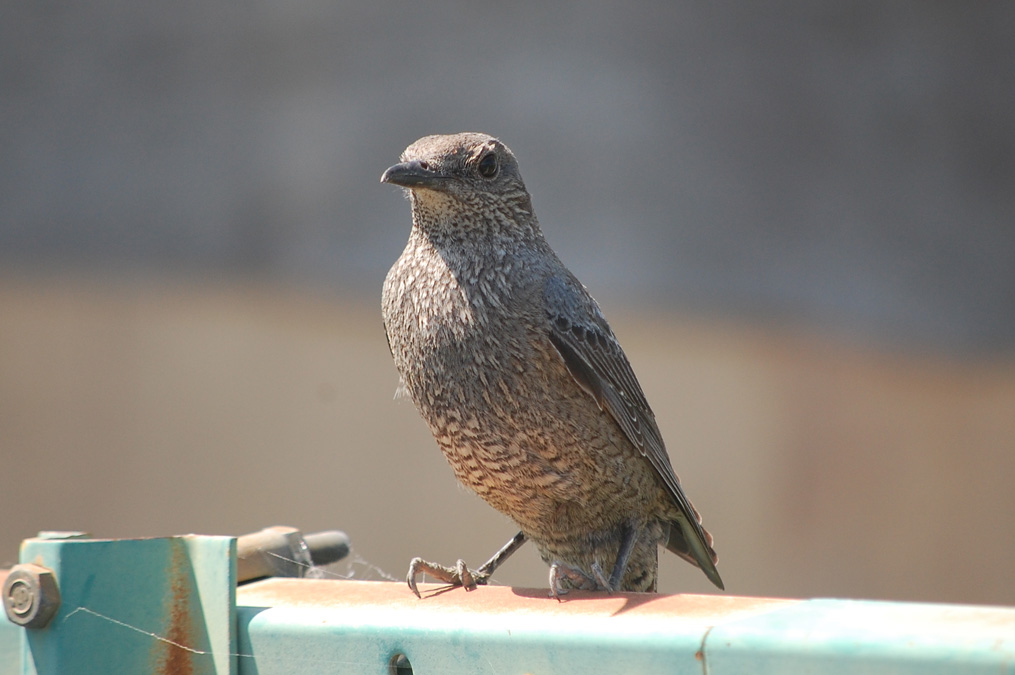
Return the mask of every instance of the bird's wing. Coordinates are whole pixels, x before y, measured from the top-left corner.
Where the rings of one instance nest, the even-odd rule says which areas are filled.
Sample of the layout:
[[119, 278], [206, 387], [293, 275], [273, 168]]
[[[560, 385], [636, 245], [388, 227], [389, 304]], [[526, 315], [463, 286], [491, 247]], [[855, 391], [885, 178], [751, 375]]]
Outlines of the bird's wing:
[[596, 303], [577, 279], [570, 275], [557, 274], [549, 276], [543, 287], [543, 298], [550, 325], [549, 337], [570, 373], [579, 386], [594, 398], [600, 408], [610, 414], [628, 438], [655, 469], [687, 522], [680, 524], [694, 561], [711, 577], [717, 557], [711, 547], [711, 537], [702, 529], [700, 516], [687, 498], [672, 467], [654, 416], [627, 358]]

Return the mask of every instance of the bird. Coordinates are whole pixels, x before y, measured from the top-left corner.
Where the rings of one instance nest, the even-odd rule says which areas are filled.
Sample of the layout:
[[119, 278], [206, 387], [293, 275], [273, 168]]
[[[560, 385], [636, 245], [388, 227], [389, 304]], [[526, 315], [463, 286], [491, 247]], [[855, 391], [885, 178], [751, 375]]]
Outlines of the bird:
[[462, 559], [449, 566], [413, 558], [406, 581], [418, 598], [417, 578], [423, 573], [468, 591], [488, 582], [493, 571], [528, 540], [549, 567], [549, 595], [558, 599], [571, 590], [656, 592], [659, 545], [700, 568], [714, 585], [724, 590], [712, 541], [674, 471], [653, 412], [625, 354], [595, 299], [561, 261], [544, 238], [513, 152], [494, 136], [471, 132], [426, 136], [409, 145], [380, 181], [405, 189], [411, 205], [412, 225], [405, 249], [385, 277], [381, 304], [387, 342], [400, 377], [399, 391], [410, 396], [459, 481], [517, 524], [520, 531], [483, 565], [473, 570]]

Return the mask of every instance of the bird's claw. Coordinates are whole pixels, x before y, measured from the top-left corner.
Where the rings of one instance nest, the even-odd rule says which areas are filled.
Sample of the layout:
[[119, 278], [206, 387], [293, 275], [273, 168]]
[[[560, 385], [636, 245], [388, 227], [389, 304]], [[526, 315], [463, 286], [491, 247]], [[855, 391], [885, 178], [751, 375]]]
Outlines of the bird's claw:
[[608, 593], [611, 593], [616, 590], [606, 576], [598, 562], [593, 562], [591, 569], [597, 584], [597, 588], [594, 590], [604, 590]]
[[[550, 596], [560, 601], [562, 596], [567, 594], [571, 589], [586, 590], [604, 590], [613, 591], [600, 566], [593, 562], [591, 575], [577, 567], [557, 561], [550, 566], [549, 576]], [[566, 581], [567, 587], [563, 586]]]
[[421, 574], [427, 574], [442, 582], [450, 584], [452, 587], [461, 586], [467, 591], [475, 590], [478, 585], [484, 585], [488, 582], [490, 574], [482, 568], [475, 570], [469, 569], [464, 560], [459, 559], [454, 567], [428, 562], [417, 556], [410, 563], [407, 578], [408, 586], [417, 597], [421, 597], [416, 580]]

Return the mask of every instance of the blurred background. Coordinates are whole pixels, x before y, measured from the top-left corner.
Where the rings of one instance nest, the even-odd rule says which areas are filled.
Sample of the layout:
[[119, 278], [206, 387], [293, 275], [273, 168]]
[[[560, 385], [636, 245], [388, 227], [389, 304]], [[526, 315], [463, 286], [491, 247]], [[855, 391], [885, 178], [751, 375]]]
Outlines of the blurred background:
[[[512, 524], [458, 485], [410, 402], [392, 400], [397, 381], [378, 311], [381, 282], [409, 235], [409, 207], [399, 190], [377, 181], [406, 145], [422, 135], [472, 130], [496, 134], [516, 152], [548, 240], [604, 306], [653, 406], [679, 474], [712, 533], [730, 594], [859, 597], [1015, 604], [1015, 3], [815, 2], [755, 6], [731, 2], [540, 3], [229, 2], [127, 3], [99, 0], [90, 3], [4, 2], [0, 47], [0, 565], [16, 562], [18, 542], [42, 529], [84, 530], [101, 537], [247, 533], [272, 524], [348, 531], [355, 555], [336, 572], [368, 579], [402, 577], [411, 556], [479, 564], [516, 531]], [[547, 570], [529, 546], [497, 572], [498, 582], [545, 588]], [[673, 556], [663, 556], [661, 591], [711, 592], [705, 577]]]

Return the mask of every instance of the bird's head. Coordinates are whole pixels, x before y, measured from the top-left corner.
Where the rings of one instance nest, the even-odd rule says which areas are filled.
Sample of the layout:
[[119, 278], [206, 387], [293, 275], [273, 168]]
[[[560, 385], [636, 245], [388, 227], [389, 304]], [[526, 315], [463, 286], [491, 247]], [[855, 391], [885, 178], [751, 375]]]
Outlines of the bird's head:
[[436, 135], [423, 137], [412, 144], [402, 153], [399, 163], [386, 169], [380, 181], [406, 188], [410, 194], [415, 222], [421, 227], [439, 229], [450, 235], [452, 230], [462, 233], [479, 226], [487, 231], [507, 229], [538, 230], [532, 211], [530, 198], [520, 175], [517, 162], [511, 150], [497, 139], [482, 133], [462, 133], [451, 135]]

